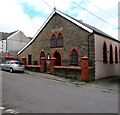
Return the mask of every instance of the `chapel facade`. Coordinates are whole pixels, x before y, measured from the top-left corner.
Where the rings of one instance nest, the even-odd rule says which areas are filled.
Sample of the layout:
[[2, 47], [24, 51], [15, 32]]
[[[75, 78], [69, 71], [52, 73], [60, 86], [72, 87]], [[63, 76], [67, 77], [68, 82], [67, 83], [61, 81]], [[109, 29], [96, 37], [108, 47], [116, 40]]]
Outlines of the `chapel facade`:
[[40, 65], [40, 58], [42, 57], [46, 57], [49, 62], [50, 57], [55, 57], [56, 59], [56, 66], [81, 66], [81, 57], [86, 56], [89, 58], [89, 66], [93, 67], [95, 68], [94, 72], [95, 78], [96, 79], [102, 78], [107, 76], [120, 75], [120, 70], [119, 72], [120, 64], [120, 41], [119, 41], [115, 39], [103, 32], [98, 29], [79, 20], [77, 20], [57, 10], [54, 10], [43, 25], [35, 36], [23, 49], [18, 52], [18, 56], [20, 60], [23, 56], [27, 58], [27, 64], [30, 65], [36, 64]]

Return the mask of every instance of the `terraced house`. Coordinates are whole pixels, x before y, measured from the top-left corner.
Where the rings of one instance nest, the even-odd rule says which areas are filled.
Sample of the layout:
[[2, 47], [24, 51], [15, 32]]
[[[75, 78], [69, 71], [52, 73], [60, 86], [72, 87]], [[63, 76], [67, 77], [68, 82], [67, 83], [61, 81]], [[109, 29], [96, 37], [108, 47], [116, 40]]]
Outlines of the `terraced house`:
[[35, 63], [38, 65], [41, 57], [46, 57], [49, 61], [50, 57], [55, 57], [56, 59], [56, 65], [59, 66], [81, 66], [81, 57], [85, 56], [89, 57], [89, 66], [94, 67], [94, 79], [97, 79], [102, 78], [108, 76], [120, 75], [119, 66], [120, 68], [120, 41], [117, 40], [98, 29], [92, 26], [87, 24], [80, 20], [77, 20], [57, 10], [54, 10], [39, 30], [37, 34], [35, 36], [22, 50], [18, 52], [20, 60], [23, 57], [27, 57], [27, 64], [31, 65]]
[[0, 63], [2, 63], [3, 62], [5, 57], [8, 56], [14, 56], [12, 57], [17, 58], [17, 52], [27, 44], [30, 40], [29, 38], [24, 35], [24, 33], [19, 30], [18, 31], [10, 32], [11, 33], [4, 32], [0, 32]]

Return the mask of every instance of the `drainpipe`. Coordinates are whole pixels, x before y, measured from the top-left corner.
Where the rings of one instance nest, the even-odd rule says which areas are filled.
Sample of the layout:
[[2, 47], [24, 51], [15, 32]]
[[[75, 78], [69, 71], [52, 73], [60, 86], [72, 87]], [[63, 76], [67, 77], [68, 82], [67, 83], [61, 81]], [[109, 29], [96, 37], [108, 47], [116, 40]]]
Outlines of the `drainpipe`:
[[88, 36], [88, 58], [89, 56], [89, 39], [93, 34], [94, 33], [90, 33]]

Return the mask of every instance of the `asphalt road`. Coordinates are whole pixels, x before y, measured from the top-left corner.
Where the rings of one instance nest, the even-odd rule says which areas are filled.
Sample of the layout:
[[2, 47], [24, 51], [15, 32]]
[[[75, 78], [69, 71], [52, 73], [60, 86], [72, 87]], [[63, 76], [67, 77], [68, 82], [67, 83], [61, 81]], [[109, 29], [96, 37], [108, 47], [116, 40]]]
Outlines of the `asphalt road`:
[[19, 113], [118, 113], [118, 94], [115, 94], [103, 92], [93, 87], [88, 87], [84, 85], [77, 87], [73, 85], [67, 84], [62, 83], [53, 81], [53, 80], [41, 78], [40, 77], [27, 74], [23, 73], [11, 73], [3, 71], [2, 74], [2, 104], [1, 106], [8, 110], [10, 109], [15, 111]]

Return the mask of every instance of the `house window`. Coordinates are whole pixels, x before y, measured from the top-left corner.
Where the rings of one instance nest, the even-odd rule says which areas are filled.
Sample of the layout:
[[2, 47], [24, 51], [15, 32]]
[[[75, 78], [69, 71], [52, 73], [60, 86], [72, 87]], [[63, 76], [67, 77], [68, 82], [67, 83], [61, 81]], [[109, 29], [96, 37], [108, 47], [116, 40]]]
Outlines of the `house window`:
[[117, 47], [115, 47], [115, 63], [118, 63], [118, 58]]
[[103, 63], [107, 63], [107, 47], [106, 43], [104, 43], [103, 48]]
[[73, 49], [70, 53], [70, 64], [73, 65], [78, 65], [78, 51], [77, 53], [76, 49]]
[[110, 47], [110, 64], [113, 64], [113, 49], [111, 44]]
[[3, 43], [1, 49], [3, 49], [4, 48], [4, 44]]
[[61, 33], [59, 33], [58, 36], [57, 46], [60, 47], [64, 46], [63, 45], [63, 34]]
[[50, 44], [51, 48], [55, 48], [57, 43], [57, 38], [55, 34], [52, 34], [51, 39], [51, 46]]

